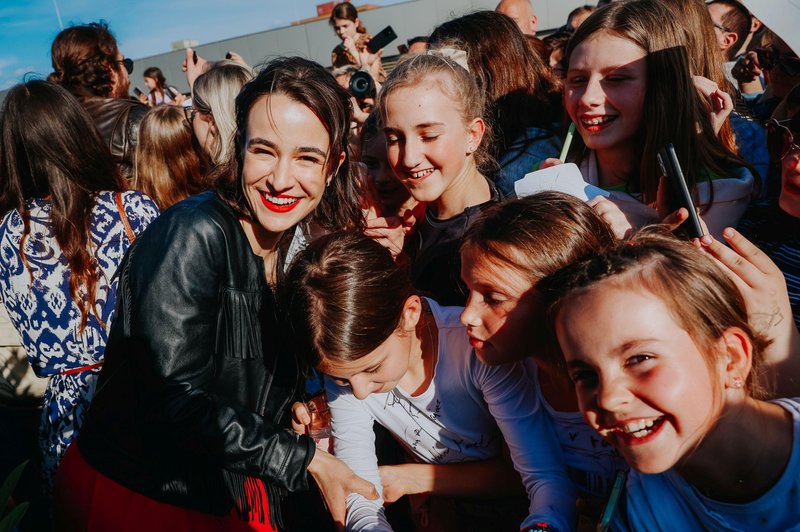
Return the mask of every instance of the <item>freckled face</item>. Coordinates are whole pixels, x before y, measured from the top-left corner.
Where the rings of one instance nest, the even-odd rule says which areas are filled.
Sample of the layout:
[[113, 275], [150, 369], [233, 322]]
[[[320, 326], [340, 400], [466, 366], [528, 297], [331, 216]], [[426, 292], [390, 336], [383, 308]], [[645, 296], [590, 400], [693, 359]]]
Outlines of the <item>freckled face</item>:
[[396, 331], [372, 352], [357, 360], [348, 362], [330, 360], [324, 358], [318, 366], [318, 370], [328, 375], [338, 384], [351, 387], [354, 395], [358, 400], [363, 400], [371, 394], [388, 392], [395, 388], [409, 369], [412, 344], [412, 335]]
[[[258, 223], [268, 232], [278, 233], [288, 229], [307, 217], [320, 203], [329, 177], [326, 172], [326, 162], [329, 155], [329, 135], [323, 124], [309, 108], [283, 94], [274, 94], [257, 99], [249, 111], [243, 158], [242, 179], [247, 200], [256, 215]], [[345, 153], [333, 154], [341, 164], [345, 157]]]
[[663, 301], [649, 292], [637, 291], [603, 281], [566, 298], [556, 318], [556, 333], [566, 361], [569, 374], [575, 385], [580, 409], [588, 423], [620, 451], [630, 465], [641, 472], [652, 474], [664, 472], [689, 457], [712, 429], [724, 406], [724, 396], [719, 384], [724, 378], [724, 363], [712, 370], [692, 338], [674, 319]]
[[615, 149], [632, 145], [641, 128], [642, 117], [646, 87], [646, 76], [645, 51], [629, 40], [601, 31], [584, 40], [573, 50], [566, 75], [564, 100], [566, 109], [588, 148], [596, 150]]

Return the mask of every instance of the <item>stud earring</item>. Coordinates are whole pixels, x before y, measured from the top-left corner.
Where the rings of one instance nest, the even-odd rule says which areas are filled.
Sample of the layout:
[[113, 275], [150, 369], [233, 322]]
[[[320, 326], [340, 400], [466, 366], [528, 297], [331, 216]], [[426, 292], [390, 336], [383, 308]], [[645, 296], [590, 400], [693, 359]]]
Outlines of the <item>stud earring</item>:
[[744, 386], [744, 382], [742, 378], [738, 376], [737, 376], [732, 379], [731, 387], [735, 389], [739, 389], [743, 387]]

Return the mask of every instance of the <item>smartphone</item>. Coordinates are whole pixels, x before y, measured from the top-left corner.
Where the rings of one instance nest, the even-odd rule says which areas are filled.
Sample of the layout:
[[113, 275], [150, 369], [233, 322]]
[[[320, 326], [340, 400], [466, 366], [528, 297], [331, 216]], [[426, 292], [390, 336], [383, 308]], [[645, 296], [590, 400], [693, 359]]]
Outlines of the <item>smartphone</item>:
[[374, 54], [379, 50], [397, 38], [397, 35], [391, 26], [388, 26], [375, 35], [372, 38], [367, 44], [367, 48], [370, 53]]
[[142, 92], [138, 87], [134, 87], [133, 90], [134, 93], [137, 98], [142, 96], [143, 93]]
[[670, 184], [670, 208], [673, 212], [681, 207], [686, 208], [689, 214], [689, 218], [681, 224], [679, 229], [690, 238], [699, 238], [704, 235], [691, 195], [689, 191], [673, 145], [669, 143], [658, 153], [658, 159], [660, 167]]
[[198, 58], [196, 51], [193, 51], [192, 58], [193, 64], [197, 64]]

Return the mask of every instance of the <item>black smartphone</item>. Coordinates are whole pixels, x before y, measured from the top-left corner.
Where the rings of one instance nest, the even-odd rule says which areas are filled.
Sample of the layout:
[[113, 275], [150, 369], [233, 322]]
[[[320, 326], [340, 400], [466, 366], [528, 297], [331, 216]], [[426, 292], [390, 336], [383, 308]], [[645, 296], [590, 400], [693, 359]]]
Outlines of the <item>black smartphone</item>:
[[704, 235], [691, 195], [689, 191], [673, 145], [669, 143], [658, 153], [658, 159], [660, 167], [670, 184], [669, 196], [670, 200], [670, 208], [672, 212], [681, 207], [686, 208], [689, 214], [689, 218], [681, 224], [679, 229], [690, 238], [698, 238]]
[[193, 51], [192, 57], [193, 63], [193, 64], [197, 64], [198, 58], [196, 51]]
[[134, 93], [137, 98], [142, 96], [143, 93], [142, 92], [138, 87], [134, 87], [133, 90]]
[[391, 26], [388, 26], [373, 36], [366, 46], [369, 52], [373, 54], [397, 38], [397, 35]]

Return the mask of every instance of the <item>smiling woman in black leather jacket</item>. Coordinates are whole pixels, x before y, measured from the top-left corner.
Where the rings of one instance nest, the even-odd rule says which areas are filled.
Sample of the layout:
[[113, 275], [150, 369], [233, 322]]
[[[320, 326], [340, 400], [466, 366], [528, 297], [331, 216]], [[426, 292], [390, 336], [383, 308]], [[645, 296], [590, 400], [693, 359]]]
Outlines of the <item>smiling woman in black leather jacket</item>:
[[279, 492], [307, 489], [307, 472], [313, 476], [330, 508], [344, 508], [344, 497], [354, 491], [376, 498], [375, 487], [354, 475], [341, 461], [316, 448], [312, 439], [288, 430], [287, 408], [298, 389], [299, 371], [283, 337], [273, 294], [296, 226], [311, 223], [324, 229], [362, 226], [358, 187], [350, 175], [345, 142], [350, 123], [349, 97], [322, 67], [301, 58], [273, 60], [236, 98], [238, 135], [234, 155], [216, 190], [187, 199], [164, 213], [133, 245], [120, 268], [119, 299], [95, 398], [77, 443], [70, 448], [57, 478], [56, 524], [59, 529], [273, 530], [277, 525]]

